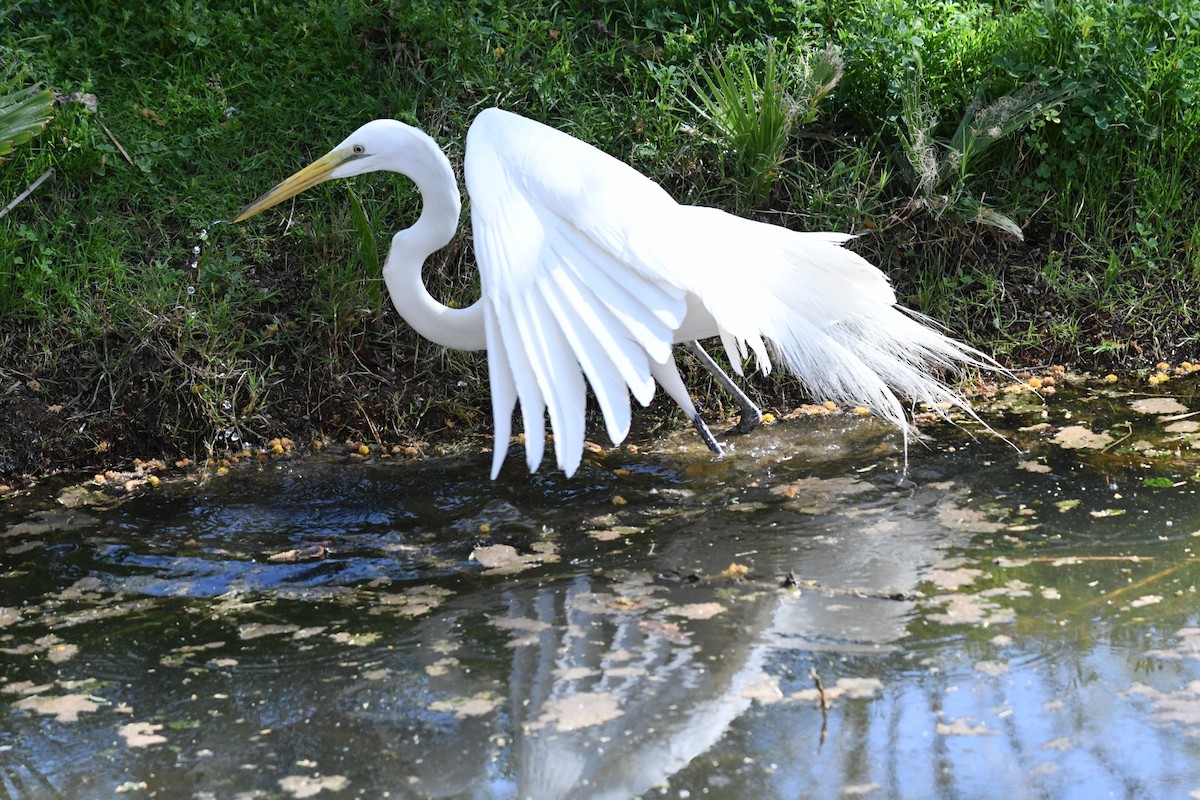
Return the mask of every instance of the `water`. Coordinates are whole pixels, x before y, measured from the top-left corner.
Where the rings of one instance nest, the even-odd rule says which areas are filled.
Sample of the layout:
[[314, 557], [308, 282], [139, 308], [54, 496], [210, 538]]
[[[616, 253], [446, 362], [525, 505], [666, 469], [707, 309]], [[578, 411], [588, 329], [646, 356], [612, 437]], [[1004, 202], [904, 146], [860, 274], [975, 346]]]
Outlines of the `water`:
[[[987, 416], [1025, 452], [996, 439], [941, 425], [926, 446], [914, 446], [903, 482], [897, 437], [868, 420], [842, 416], [787, 421], [741, 441], [734, 455], [715, 463], [689, 436], [598, 457], [574, 479], [524, 475], [515, 456], [498, 482], [487, 481], [488, 456], [405, 462], [279, 461], [196, 482], [163, 483], [111, 508], [68, 508], [48, 497], [18, 498], [0, 512], [0, 797], [289, 798], [293, 797], [494, 798], [1011, 798], [1186, 797], [1200, 789], [1200, 641], [1196, 589], [1200, 505], [1188, 413], [1200, 403], [1185, 391], [1177, 409], [1137, 406], [1143, 395], [1104, 387], [1039, 405], [1024, 398]], [[1080, 425], [1109, 439], [1081, 449], [1069, 428]]]

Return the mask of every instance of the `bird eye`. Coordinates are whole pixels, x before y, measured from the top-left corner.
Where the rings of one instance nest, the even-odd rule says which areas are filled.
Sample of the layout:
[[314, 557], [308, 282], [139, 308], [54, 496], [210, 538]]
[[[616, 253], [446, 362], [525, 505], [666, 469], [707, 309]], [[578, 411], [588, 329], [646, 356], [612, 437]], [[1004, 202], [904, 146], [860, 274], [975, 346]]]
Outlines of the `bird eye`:
[[365, 147], [360, 144], [356, 144], [352, 146], [352, 152], [357, 155], [361, 155], [365, 153]]

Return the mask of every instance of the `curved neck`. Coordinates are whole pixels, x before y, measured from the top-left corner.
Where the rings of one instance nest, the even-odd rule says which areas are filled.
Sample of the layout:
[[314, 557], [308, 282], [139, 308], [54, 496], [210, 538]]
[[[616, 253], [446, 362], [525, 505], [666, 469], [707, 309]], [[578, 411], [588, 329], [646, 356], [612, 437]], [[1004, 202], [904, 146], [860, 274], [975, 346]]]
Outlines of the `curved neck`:
[[383, 270], [383, 276], [396, 310], [420, 335], [442, 346], [466, 350], [486, 349], [486, 343], [482, 301], [477, 301], [467, 308], [451, 308], [432, 297], [425, 286], [422, 276], [422, 267], [427, 257], [448, 244], [456, 231], [461, 210], [461, 203], [456, 180], [449, 162], [430, 137], [430, 158], [395, 166], [394, 171], [401, 172], [414, 181], [423, 199], [423, 207], [417, 222], [412, 226], [395, 234]]

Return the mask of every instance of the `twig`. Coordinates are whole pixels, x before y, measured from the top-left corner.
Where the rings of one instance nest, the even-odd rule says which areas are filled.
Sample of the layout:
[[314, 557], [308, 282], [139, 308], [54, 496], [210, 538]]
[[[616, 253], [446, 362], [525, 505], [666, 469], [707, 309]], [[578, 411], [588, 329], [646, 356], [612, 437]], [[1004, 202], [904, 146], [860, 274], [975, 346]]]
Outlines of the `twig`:
[[1079, 604], [1068, 610], [1067, 614], [1075, 614], [1094, 607], [1111, 602], [1115, 599], [1130, 592], [1140, 590], [1144, 587], [1161, 580], [1188, 566], [1196, 563], [1196, 559], [1187, 559], [1186, 561], [1164, 569], [1134, 583], [1128, 584], [1091, 600]]
[[823, 745], [827, 736], [829, 700], [826, 694], [823, 682], [815, 667], [810, 667], [810, 676], [813, 680], [818, 692], [820, 708], [822, 716], [822, 722], [819, 740], [819, 745]]
[[1092, 601], [1084, 606], [1095, 605], [1109, 602], [1118, 597], [1133, 591], [1137, 591], [1174, 573], [1188, 566], [1190, 562], [1184, 562], [1161, 570], [1137, 582], [1128, 584], [1112, 591]]
[[118, 149], [124, 158], [130, 165], [135, 164], [125, 149], [115, 136], [102, 121], [100, 125], [106, 134]]
[[[993, 562], [1000, 566], [1024, 565], [1028, 563], [1048, 563], [1054, 566], [1071, 566], [1078, 563], [1101, 562], [1125, 562], [1138, 563], [1154, 561], [1155, 557], [1151, 556], [1129, 555], [1118, 555], [1116, 556], [1063, 556], [1017, 557], [1009, 559], [1005, 557], [998, 558]], [[1188, 562], [1195, 561], [1189, 558]]]
[[40, 186], [48, 177], [54, 173], [54, 168], [49, 168], [24, 191], [0, 211], [0, 218], [4, 217], [14, 208]]
[[829, 708], [829, 702], [827, 697], [822, 679], [816, 669], [813, 666], [810, 670], [810, 676], [813, 680], [819, 694], [819, 701], [821, 710], [824, 716]]
[[1126, 435], [1112, 442], [1100, 450], [1100, 452], [1107, 452], [1118, 445], [1135, 435], [1130, 421], [1126, 421], [1125, 424], [1127, 428], [1127, 431]]

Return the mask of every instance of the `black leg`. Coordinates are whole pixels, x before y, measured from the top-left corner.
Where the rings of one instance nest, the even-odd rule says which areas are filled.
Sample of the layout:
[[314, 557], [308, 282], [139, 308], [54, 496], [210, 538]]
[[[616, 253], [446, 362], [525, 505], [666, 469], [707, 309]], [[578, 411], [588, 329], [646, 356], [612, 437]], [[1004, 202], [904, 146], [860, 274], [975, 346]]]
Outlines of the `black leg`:
[[695, 428], [706, 445], [712, 452], [718, 456], [723, 456], [723, 449], [717, 441], [699, 414], [697, 413], [692, 419]]
[[736, 434], [743, 434], [748, 433], [758, 427], [762, 420], [762, 412], [707, 353], [697, 341], [688, 342], [689, 349], [700, 362], [721, 384], [731, 395], [739, 407], [740, 413], [739, 422], [727, 433]]

